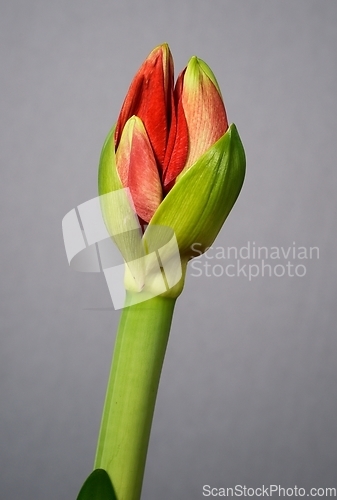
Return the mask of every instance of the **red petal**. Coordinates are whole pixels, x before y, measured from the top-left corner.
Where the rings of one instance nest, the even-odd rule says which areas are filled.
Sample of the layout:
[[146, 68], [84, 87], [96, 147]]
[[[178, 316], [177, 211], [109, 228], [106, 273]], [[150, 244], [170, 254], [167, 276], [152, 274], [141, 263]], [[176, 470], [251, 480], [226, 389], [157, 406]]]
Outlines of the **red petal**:
[[129, 187], [137, 215], [145, 221], [149, 222], [162, 200], [162, 189], [156, 163], [149, 140], [142, 122], [139, 118], [134, 116], [129, 119], [124, 127], [119, 146], [116, 153], [116, 158], [117, 170], [123, 186]]
[[115, 135], [116, 147], [118, 147], [122, 132], [126, 122], [131, 116], [135, 115], [139, 117], [143, 122], [153, 149], [155, 157], [159, 165], [162, 166], [164, 160], [171, 118], [171, 112], [173, 88], [173, 60], [168, 46], [165, 44], [154, 49], [145, 61], [137, 73], [130, 87], [124, 102], [117, 122]]
[[183, 81], [185, 70], [178, 77], [174, 93], [175, 101], [174, 106], [175, 112], [173, 116], [164, 163], [164, 169], [165, 167], [163, 183], [165, 187], [169, 186], [184, 168], [188, 154], [188, 145], [189, 141], [188, 136], [188, 132], [186, 120], [182, 104], [181, 93], [182, 93]]

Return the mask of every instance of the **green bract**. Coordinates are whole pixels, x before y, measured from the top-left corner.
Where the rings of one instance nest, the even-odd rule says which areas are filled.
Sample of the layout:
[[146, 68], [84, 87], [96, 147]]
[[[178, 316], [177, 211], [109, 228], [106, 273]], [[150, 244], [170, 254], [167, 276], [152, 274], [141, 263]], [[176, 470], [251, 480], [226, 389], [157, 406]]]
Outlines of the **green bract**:
[[235, 125], [233, 123], [224, 135], [207, 151], [202, 155], [198, 161], [179, 177], [175, 185], [162, 202], [151, 220], [150, 224], [170, 227], [175, 233], [180, 251], [182, 257], [193, 258], [191, 247], [195, 242], [201, 244], [200, 250], [205, 251], [213, 242], [234, 204], [241, 190], [245, 174], [245, 153]]
[[[108, 231], [119, 249], [125, 261], [129, 262], [140, 258], [143, 254], [142, 244], [139, 233], [139, 225], [138, 220], [130, 201], [124, 190], [119, 178], [116, 167], [116, 161], [114, 139], [115, 125], [110, 131], [104, 143], [101, 154], [99, 166], [98, 181], [98, 190], [100, 197], [101, 208], [104, 221]], [[113, 193], [117, 191], [119, 192], [118, 198], [109, 198], [109, 193]]]

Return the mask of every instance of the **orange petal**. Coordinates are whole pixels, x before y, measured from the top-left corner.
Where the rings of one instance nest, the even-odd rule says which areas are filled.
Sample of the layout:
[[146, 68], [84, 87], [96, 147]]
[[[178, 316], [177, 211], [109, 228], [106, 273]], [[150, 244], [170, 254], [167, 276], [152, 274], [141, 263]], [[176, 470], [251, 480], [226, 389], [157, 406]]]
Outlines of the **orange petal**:
[[215, 78], [209, 67], [201, 60], [194, 56], [189, 62], [185, 72], [181, 99], [187, 123], [189, 138], [189, 151], [185, 169], [195, 163], [197, 159], [211, 147], [216, 141], [222, 137], [228, 128], [228, 124], [225, 107]]
[[161, 185], [155, 158], [146, 131], [142, 122], [138, 117], [132, 116], [126, 123], [124, 127], [116, 154], [116, 163], [119, 176], [123, 186], [129, 188], [137, 214], [142, 219], [148, 223], [161, 202], [163, 197]]

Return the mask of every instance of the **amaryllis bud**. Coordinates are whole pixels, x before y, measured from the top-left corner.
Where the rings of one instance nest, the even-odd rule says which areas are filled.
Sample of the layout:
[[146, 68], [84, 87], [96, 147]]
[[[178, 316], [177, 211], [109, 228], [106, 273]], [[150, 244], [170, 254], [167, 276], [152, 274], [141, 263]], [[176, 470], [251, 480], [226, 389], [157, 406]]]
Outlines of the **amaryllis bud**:
[[[192, 57], [187, 66], [181, 73], [174, 88], [173, 71], [173, 61], [168, 46], [164, 44], [154, 49], [138, 71], [130, 87], [121, 110], [115, 130], [111, 131], [103, 147], [99, 172], [99, 193], [104, 194], [123, 188], [129, 188], [135, 209], [140, 220], [149, 224], [142, 238], [145, 243], [152, 226], [164, 226], [170, 228], [176, 236], [182, 261], [186, 263], [193, 256], [192, 245], [198, 243], [198, 249], [206, 250], [213, 242], [233, 206], [242, 186], [245, 173], [245, 157], [244, 150], [235, 125], [228, 125], [225, 107], [216, 78], [206, 63], [196, 57]], [[102, 208], [105, 221], [111, 235], [121, 232], [123, 224], [122, 209], [105, 205]]]

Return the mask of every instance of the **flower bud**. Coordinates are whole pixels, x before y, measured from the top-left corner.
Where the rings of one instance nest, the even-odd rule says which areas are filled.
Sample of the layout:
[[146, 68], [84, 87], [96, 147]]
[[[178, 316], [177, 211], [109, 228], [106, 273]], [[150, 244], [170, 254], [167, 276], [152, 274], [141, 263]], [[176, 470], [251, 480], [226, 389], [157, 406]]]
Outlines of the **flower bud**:
[[[155, 48], [138, 71], [130, 87], [122, 107], [115, 129], [111, 131], [103, 147], [99, 171], [99, 194], [105, 194], [118, 189], [129, 188], [133, 205], [140, 222], [144, 227], [144, 221], [148, 226], [142, 238], [146, 253], [149, 232], [154, 225], [160, 241], [159, 227], [170, 228], [176, 236], [184, 269], [188, 260], [194, 256], [192, 249], [193, 243], [198, 243], [203, 252], [212, 244], [239, 195], [245, 175], [245, 153], [235, 125], [229, 125], [224, 104], [216, 78], [205, 62], [194, 56], [179, 76], [174, 88], [173, 73], [173, 61], [168, 45], [164, 44]], [[124, 221], [122, 208], [109, 206], [106, 202], [101, 208], [110, 235], [121, 234]], [[118, 245], [124, 257], [139, 254], [139, 246], [133, 238], [124, 238], [123, 243]], [[146, 278], [142, 275], [136, 279], [138, 289]], [[153, 275], [151, 283], [156, 283]]]

